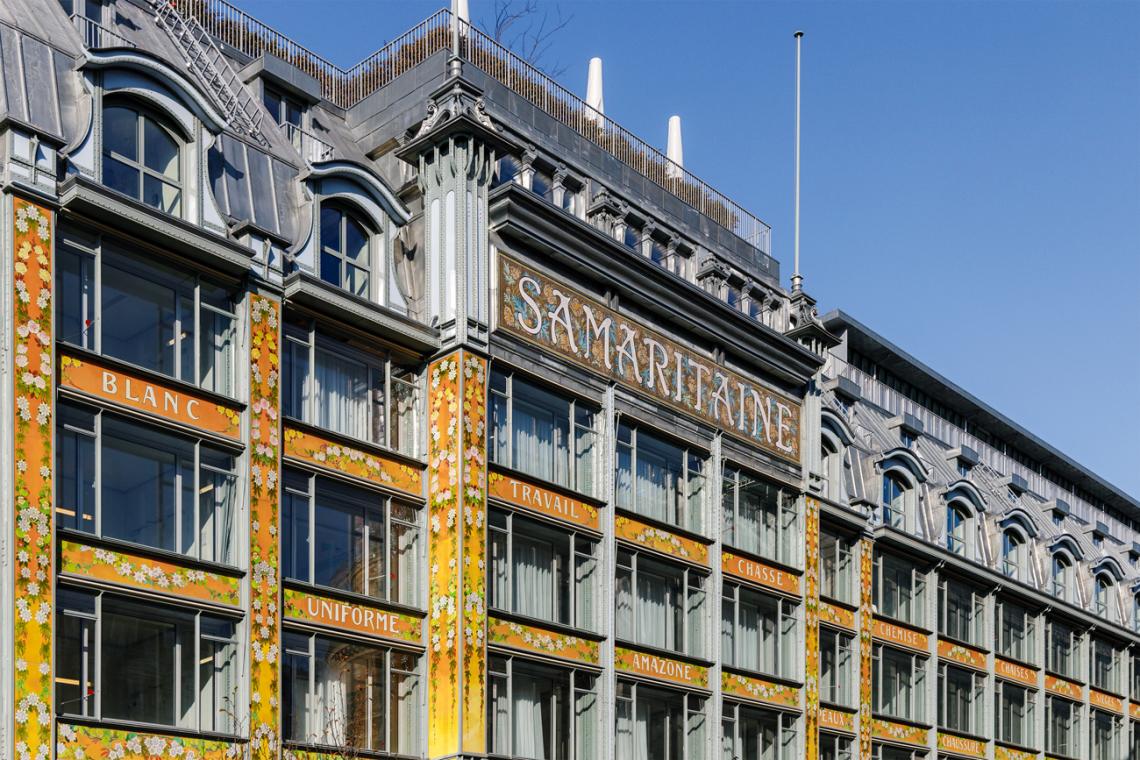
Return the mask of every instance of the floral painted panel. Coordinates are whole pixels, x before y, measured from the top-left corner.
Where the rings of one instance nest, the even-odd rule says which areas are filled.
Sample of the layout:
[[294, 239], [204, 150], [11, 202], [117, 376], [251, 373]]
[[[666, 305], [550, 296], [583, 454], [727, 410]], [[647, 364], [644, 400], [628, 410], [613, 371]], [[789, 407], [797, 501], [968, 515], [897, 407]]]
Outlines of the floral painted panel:
[[818, 753], [819, 735], [818, 737], [820, 704], [819, 687], [820, 649], [819, 634], [819, 577], [818, 573], [820, 556], [819, 531], [819, 502], [807, 496], [805, 500], [805, 560], [806, 564], [805, 579], [805, 615], [806, 637], [805, 672], [805, 722], [806, 726], [805, 749], [807, 757], [816, 757]]
[[707, 545], [624, 516], [618, 516], [615, 520], [615, 531], [617, 538], [675, 558], [680, 559], [707, 567], [709, 562]]
[[994, 671], [997, 676], [1023, 684], [1036, 689], [1038, 682], [1038, 672], [1036, 669], [1027, 667], [1001, 658], [995, 658], [995, 662]]
[[987, 669], [987, 659], [984, 653], [970, 647], [940, 639], [937, 646], [939, 658], [947, 659], [963, 665], [983, 671]]
[[1116, 696], [1098, 690], [1090, 687], [1088, 698], [1089, 704], [1094, 707], [1123, 715], [1125, 711], [1125, 704], [1124, 700]]
[[821, 602], [819, 610], [821, 621], [832, 625], [838, 627], [854, 631], [856, 626], [855, 614], [852, 610], [833, 604], [826, 602]]
[[16, 334], [14, 344], [14, 466], [13, 479], [15, 507], [13, 599], [15, 606], [13, 652], [14, 672], [14, 742], [17, 760], [31, 760], [50, 756], [52, 743], [53, 539], [53, 433], [52, 212], [20, 198], [14, 198], [14, 271], [13, 314]]
[[88, 395], [181, 424], [237, 440], [241, 437], [242, 413], [236, 408], [210, 401], [204, 397], [178, 390], [164, 383], [150, 380], [141, 372], [130, 372], [110, 368], [93, 359], [82, 359], [64, 354], [60, 360], [60, 384]]
[[234, 606], [240, 606], [240, 578], [188, 568], [171, 563], [63, 540], [61, 547], [61, 573], [164, 593], [175, 596]]
[[384, 456], [365, 452], [346, 445], [329, 441], [313, 433], [287, 427], [284, 433], [284, 455], [288, 458], [299, 460], [327, 469], [333, 470], [400, 491], [419, 498], [423, 496], [423, 473], [421, 469]]
[[500, 253], [498, 281], [501, 296], [497, 327], [568, 359], [690, 415], [694, 415], [774, 455], [798, 463], [800, 459], [800, 403], [770, 389], [758, 381], [713, 363], [710, 359], [610, 309], [596, 301]]
[[463, 463], [462, 501], [463, 505], [462, 533], [463, 663], [462, 700], [463, 752], [481, 754], [486, 751], [486, 644], [487, 616], [486, 580], [487, 462], [487, 403], [488, 365], [486, 358], [464, 351], [461, 355], [462, 367], [462, 399], [461, 452]]
[[1140, 703], [1134, 702], [1129, 702], [1129, 711], [1130, 717], [1134, 720], [1140, 721]]
[[796, 573], [724, 550], [722, 554], [722, 571], [733, 578], [767, 587], [794, 596], [800, 596], [801, 577]]
[[58, 730], [57, 760], [91, 760], [105, 758], [109, 760], [236, 760], [244, 757], [244, 747], [240, 744], [210, 739], [168, 736], [61, 723]]
[[740, 698], [787, 707], [799, 707], [799, 691], [796, 687], [738, 674], [722, 671], [721, 685], [723, 694]]
[[859, 758], [872, 758], [872, 691], [873, 647], [872, 635], [873, 619], [873, 540], [865, 537], [860, 543], [860, 569], [859, 578], [860, 584], [859, 635], [859, 671], [860, 675], [859, 696]]
[[928, 741], [928, 732], [925, 728], [874, 718], [872, 732], [874, 737], [885, 740], [920, 746], [925, 746]]
[[994, 749], [994, 760], [1035, 760], [1037, 756], [1035, 753], [1023, 750], [997, 745]]
[[834, 731], [840, 731], [848, 733], [854, 733], [855, 729], [855, 713], [833, 708], [825, 707], [821, 707], [820, 711], [819, 724], [821, 728], [825, 728]]
[[280, 695], [280, 638], [279, 495], [280, 473], [280, 304], [262, 295], [252, 295], [250, 303], [251, 344], [250, 355], [250, 585], [251, 615], [250, 753], [254, 760], [271, 760], [279, 755]]
[[637, 675], [671, 682], [702, 689], [708, 689], [708, 668], [704, 666], [618, 647], [614, 651], [614, 669]]
[[1083, 690], [1082, 686], [1074, 682], [1061, 678], [1046, 674], [1044, 680], [1044, 687], [1046, 691], [1055, 694], [1074, 700], [1079, 701], [1083, 699]]
[[596, 641], [548, 630], [538, 626], [524, 625], [491, 617], [488, 626], [488, 639], [491, 644], [539, 653], [594, 665], [599, 663], [600, 644]]

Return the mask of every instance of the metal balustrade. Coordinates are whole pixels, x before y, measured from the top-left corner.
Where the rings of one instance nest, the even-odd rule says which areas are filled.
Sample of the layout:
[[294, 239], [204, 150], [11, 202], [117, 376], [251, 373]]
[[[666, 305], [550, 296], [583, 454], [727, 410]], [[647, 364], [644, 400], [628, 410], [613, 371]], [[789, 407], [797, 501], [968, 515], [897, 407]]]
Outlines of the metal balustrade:
[[[473, 26], [460, 22], [458, 55], [562, 123], [605, 150], [648, 179], [713, 220], [766, 255], [771, 250], [771, 229], [767, 224], [613, 120], [587, 106], [583, 100], [488, 35]], [[169, 0], [181, 13], [193, 16], [210, 35], [253, 59], [267, 52], [288, 62], [319, 82], [323, 97], [336, 106], [348, 109], [435, 53], [451, 49], [453, 42], [452, 13], [444, 8], [348, 69], [342, 69], [223, 0]]]
[[85, 16], [78, 14], [73, 14], [69, 17], [79, 33], [84, 45], [88, 49], [100, 49], [121, 47], [132, 48], [136, 47], [132, 42], [108, 28]]

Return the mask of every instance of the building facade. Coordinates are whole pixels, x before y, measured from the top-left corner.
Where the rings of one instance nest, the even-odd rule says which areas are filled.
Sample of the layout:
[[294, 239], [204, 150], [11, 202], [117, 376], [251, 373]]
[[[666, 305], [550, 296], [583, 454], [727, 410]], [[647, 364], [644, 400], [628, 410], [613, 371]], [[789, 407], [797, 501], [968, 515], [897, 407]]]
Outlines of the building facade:
[[1140, 756], [1139, 504], [840, 311], [820, 317], [807, 293], [783, 288], [765, 223], [445, 9], [346, 71], [220, 0], [8, 0], [0, 6], [0, 278], [4, 383], [0, 387], [0, 733], [5, 758], [522, 758], [531, 760], [1116, 759]]

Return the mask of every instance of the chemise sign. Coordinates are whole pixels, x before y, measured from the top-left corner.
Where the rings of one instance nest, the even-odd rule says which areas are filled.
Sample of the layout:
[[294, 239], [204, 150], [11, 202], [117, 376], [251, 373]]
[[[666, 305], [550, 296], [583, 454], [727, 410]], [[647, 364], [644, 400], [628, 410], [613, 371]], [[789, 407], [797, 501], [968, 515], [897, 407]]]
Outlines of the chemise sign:
[[800, 458], [800, 406], [797, 402], [727, 368], [606, 307], [596, 301], [500, 253], [498, 270], [499, 306], [498, 327], [689, 414], [702, 418], [728, 433], [744, 439], [773, 454], [798, 463]]

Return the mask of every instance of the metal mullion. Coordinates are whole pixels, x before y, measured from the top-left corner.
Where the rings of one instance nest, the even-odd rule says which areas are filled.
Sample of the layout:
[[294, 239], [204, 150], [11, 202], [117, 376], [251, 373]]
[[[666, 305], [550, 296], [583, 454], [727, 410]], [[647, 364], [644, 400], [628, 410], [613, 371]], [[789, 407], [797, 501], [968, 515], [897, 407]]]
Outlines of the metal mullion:
[[[102, 429], [103, 412], [97, 412], [94, 416], [95, 448], [94, 455], [95, 480], [94, 506], [94, 534], [102, 537], [102, 446], [103, 442]], [[81, 518], [77, 523], [81, 525]]]
[[194, 518], [193, 529], [194, 533], [192, 543], [194, 550], [191, 556], [202, 559], [203, 551], [201, 531], [202, 520], [201, 509], [201, 490], [202, 486], [201, 479], [201, 440], [196, 440], [194, 446], [195, 457], [194, 476], [194, 485], [192, 495], [193, 503], [192, 507]]
[[315, 497], [315, 476], [309, 474], [307, 481], [308, 520], [306, 541], [308, 548], [308, 561], [307, 574], [309, 583], [315, 583]]
[[507, 711], [507, 734], [509, 738], [510, 754], [514, 754], [515, 749], [514, 744], [514, 737], [513, 724], [514, 720], [513, 705], [513, 682], [514, 678], [513, 669], [513, 656], [506, 659]]
[[390, 354], [386, 354], [384, 362], [384, 396], [382, 409], [382, 413], [386, 418], [380, 421], [383, 431], [383, 440], [378, 443], [392, 450], [392, 433], [389, 422], [391, 418], [391, 405], [394, 403], [392, 395], [392, 377], [391, 358]]
[[102, 646], [102, 624], [103, 620], [102, 609], [102, 593], [96, 593], [94, 597], [95, 615], [93, 635], [95, 648], [93, 653], [94, 669], [94, 676], [92, 680], [93, 688], [93, 709], [91, 717], [101, 720], [101, 713], [102, 701], [101, 697], [102, 689]]
[[[202, 688], [201, 677], [202, 644], [201, 627], [201, 612], [194, 614], [194, 638], [193, 675], [195, 687], [194, 694], [194, 712], [192, 728], [200, 729], [202, 722], [201, 712], [202, 708], [200, 697]], [[216, 667], [216, 660], [214, 666]]]
[[513, 513], [507, 512], [506, 540], [506, 555], [503, 560], [507, 569], [506, 579], [507, 587], [506, 591], [509, 595], [510, 601], [510, 611], [517, 612], [518, 603], [515, 597], [513, 540], [514, 532], [513, 517]]
[[569, 543], [569, 566], [567, 570], [568, 619], [574, 627], [580, 627], [577, 617], [577, 557], [576, 544], [577, 532], [571, 531], [568, 537]]
[[511, 373], [505, 376], [506, 381], [505, 386], [507, 404], [506, 435], [507, 439], [506, 448], [508, 464], [512, 468], [517, 468], [517, 463], [515, 463], [513, 441], [514, 441], [513, 418], [514, 397], [513, 386], [513, 381], [514, 375]]
[[384, 497], [384, 512], [383, 516], [384, 524], [384, 551], [382, 552], [381, 561], [384, 565], [383, 580], [385, 600], [391, 602], [393, 598], [390, 569], [387, 565], [388, 556], [392, 549], [392, 497]]

